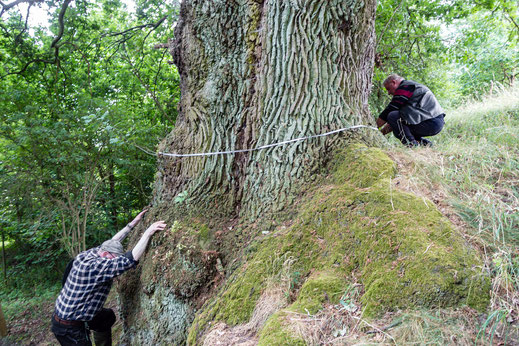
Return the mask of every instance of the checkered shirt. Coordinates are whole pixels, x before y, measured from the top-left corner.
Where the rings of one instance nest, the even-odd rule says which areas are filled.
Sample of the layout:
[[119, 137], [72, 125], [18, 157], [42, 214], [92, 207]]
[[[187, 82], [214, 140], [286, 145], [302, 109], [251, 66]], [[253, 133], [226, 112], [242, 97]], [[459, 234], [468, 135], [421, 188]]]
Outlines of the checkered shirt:
[[65, 320], [70, 320], [89, 321], [102, 309], [112, 285], [113, 278], [134, 267], [137, 263], [134, 259], [131, 251], [121, 256], [111, 259], [103, 258], [98, 255], [99, 247], [98, 247], [79, 253], [74, 262], [66, 281], [56, 301], [55, 310], [58, 317]]

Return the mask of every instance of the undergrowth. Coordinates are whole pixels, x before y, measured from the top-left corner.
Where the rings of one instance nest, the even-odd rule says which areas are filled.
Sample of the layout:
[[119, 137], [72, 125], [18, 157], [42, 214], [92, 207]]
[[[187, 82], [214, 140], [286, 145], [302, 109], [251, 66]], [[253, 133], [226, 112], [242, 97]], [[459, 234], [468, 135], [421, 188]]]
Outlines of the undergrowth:
[[494, 343], [515, 344], [519, 342], [519, 208], [519, 88], [489, 96], [480, 102], [471, 102], [460, 108], [447, 112], [445, 129], [437, 136], [431, 138], [435, 143], [434, 148], [404, 149], [392, 138], [390, 154], [399, 164], [399, 172], [403, 176], [398, 183], [413, 192], [433, 197], [444, 213], [452, 213], [451, 218], [468, 240], [479, 248], [492, 275], [491, 305], [489, 311], [477, 325], [476, 342], [485, 344]]
[[[60, 291], [63, 270], [68, 260], [65, 255], [49, 250], [19, 247], [14, 241], [6, 244], [5, 252], [6, 268], [1, 268], [2, 279], [0, 281], [0, 300], [2, 309], [8, 328], [8, 340], [14, 344], [29, 344], [34, 336], [30, 329], [34, 327], [36, 321], [42, 320], [47, 324], [53, 309], [53, 303]], [[45, 325], [44, 329], [39, 328], [37, 334], [48, 332], [48, 326]]]

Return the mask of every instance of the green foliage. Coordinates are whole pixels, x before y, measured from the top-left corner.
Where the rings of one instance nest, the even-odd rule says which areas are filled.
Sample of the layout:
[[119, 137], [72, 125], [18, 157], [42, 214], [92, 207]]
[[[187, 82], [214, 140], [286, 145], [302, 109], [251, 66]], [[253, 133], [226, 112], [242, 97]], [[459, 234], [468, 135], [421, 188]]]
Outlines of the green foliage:
[[[60, 24], [58, 15], [64, 2], [47, 1], [52, 22], [49, 28], [26, 27], [26, 12], [16, 7], [2, 13], [0, 37], [0, 106], [3, 110], [0, 116], [0, 202], [1, 227], [8, 239], [15, 241], [17, 251], [25, 255], [12, 263], [18, 272], [29, 266], [46, 263], [51, 267], [60, 266], [66, 252], [73, 254], [104, 240], [123, 226], [149, 201], [156, 166], [155, 157], [147, 153], [169, 132], [176, 118], [179, 93], [179, 77], [176, 69], [166, 64], [167, 48], [153, 48], [173, 36], [172, 30], [178, 14], [178, 4], [153, 1], [137, 3], [136, 13], [129, 12], [120, 0], [101, 0], [96, 2], [76, 1], [66, 8], [63, 23], [63, 35], [59, 41]], [[9, 281], [10, 285], [19, 285], [15, 279]]]
[[452, 65], [452, 78], [459, 85], [461, 96], [475, 96], [479, 98], [483, 95], [502, 86], [512, 86], [515, 80], [519, 63], [518, 45], [519, 41], [514, 38], [515, 31], [510, 32], [505, 19], [500, 15], [484, 12], [470, 15], [467, 19], [461, 20], [456, 24], [457, 29], [452, 35], [449, 50], [449, 55]]
[[501, 85], [511, 86], [517, 77], [519, 28], [517, 19], [518, 5], [516, 1], [505, 0], [470, 2], [456, 0], [419, 2], [412, 0], [397, 1], [393, 0], [378, 1], [376, 28], [378, 42], [377, 46], [373, 84], [373, 91], [370, 98], [370, 105], [373, 113], [378, 114], [389, 101], [381, 82], [391, 73], [397, 73], [405, 77], [428, 85], [445, 106], [457, 105], [462, 101]]

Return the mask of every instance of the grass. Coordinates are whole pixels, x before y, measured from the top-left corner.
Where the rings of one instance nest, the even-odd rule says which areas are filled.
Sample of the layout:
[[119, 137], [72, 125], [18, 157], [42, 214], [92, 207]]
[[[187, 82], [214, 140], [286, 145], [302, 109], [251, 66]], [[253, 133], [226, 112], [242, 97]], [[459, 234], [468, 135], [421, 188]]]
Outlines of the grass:
[[2, 308], [8, 328], [8, 344], [13, 344], [30, 345], [34, 344], [43, 345], [52, 345], [54, 341], [50, 332], [50, 317], [53, 310], [53, 304], [61, 288], [59, 284], [44, 284], [34, 287], [33, 292], [14, 290], [10, 292], [3, 292], [1, 300]]
[[485, 319], [478, 324], [476, 343], [486, 344], [500, 342], [507, 344], [519, 343], [519, 330], [517, 325], [519, 297], [519, 205], [519, 88], [488, 96], [482, 101], [469, 103], [455, 110], [448, 111], [444, 130], [437, 136], [433, 137], [435, 144], [434, 148], [405, 149], [392, 138], [390, 154], [398, 163], [400, 175], [395, 182], [403, 188], [432, 199], [440, 208], [456, 224], [467, 240], [479, 249], [485, 259], [486, 269], [492, 273], [491, 307]]

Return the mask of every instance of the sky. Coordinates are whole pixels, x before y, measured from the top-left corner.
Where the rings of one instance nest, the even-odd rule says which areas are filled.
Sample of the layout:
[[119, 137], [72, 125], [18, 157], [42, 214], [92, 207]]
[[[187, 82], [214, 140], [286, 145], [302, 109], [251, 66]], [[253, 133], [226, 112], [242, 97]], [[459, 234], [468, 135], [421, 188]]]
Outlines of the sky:
[[[29, 22], [28, 21], [29, 27], [43, 26], [48, 28], [50, 23], [48, 23], [50, 16], [49, 11], [49, 7], [45, 4], [36, 4], [31, 7], [30, 11]], [[135, 0], [120, 0], [125, 3], [130, 13], [135, 11]], [[22, 3], [18, 5], [21, 12], [25, 16], [27, 12], [28, 3]]]

